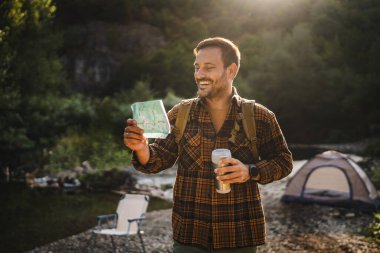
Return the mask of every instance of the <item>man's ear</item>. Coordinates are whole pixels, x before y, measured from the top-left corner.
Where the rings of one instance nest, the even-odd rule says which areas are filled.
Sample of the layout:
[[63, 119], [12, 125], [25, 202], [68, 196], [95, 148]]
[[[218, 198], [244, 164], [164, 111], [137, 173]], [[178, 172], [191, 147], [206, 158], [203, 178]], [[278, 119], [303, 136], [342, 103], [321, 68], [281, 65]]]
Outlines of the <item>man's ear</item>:
[[228, 79], [234, 80], [238, 72], [238, 67], [235, 63], [231, 63], [233, 64], [230, 64], [227, 68]]

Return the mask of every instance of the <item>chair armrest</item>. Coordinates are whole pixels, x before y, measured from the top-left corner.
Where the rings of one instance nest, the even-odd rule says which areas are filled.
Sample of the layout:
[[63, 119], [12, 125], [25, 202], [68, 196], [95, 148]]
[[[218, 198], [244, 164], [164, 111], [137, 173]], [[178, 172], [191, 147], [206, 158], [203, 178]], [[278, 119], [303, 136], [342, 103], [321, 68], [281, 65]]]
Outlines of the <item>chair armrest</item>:
[[142, 216], [138, 218], [128, 219], [129, 224], [130, 223], [135, 222], [137, 223], [138, 233], [143, 233], [143, 231], [141, 231], [141, 226], [142, 222], [145, 218], [145, 213], [141, 215]]
[[139, 217], [141, 218], [128, 219], [128, 222], [140, 222], [144, 220], [146, 218], [144, 217]]
[[102, 223], [106, 222], [107, 221], [111, 220], [113, 221], [111, 225], [109, 226], [112, 228], [116, 227], [116, 222], [118, 217], [117, 214], [110, 214], [108, 215], [103, 215], [97, 216], [97, 224], [96, 229], [101, 229], [102, 225]]
[[101, 215], [97, 216], [97, 220], [102, 220], [116, 218], [114, 217], [118, 215], [116, 214], [110, 214], [108, 215]]

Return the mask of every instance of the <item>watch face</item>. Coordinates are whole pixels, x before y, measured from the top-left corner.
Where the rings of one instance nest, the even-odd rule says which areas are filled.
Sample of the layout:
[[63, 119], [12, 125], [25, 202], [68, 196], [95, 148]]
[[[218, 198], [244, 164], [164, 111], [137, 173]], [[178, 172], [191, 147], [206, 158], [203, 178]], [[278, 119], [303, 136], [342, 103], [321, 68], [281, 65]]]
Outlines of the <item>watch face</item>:
[[254, 177], [258, 175], [258, 172], [255, 165], [254, 164], [250, 164], [249, 167], [251, 176]]

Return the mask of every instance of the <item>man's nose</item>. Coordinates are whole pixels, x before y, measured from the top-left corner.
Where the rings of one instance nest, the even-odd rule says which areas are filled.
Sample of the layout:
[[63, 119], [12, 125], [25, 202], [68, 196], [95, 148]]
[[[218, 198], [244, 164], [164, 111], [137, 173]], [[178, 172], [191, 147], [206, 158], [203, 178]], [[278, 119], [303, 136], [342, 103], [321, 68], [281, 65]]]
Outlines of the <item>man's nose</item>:
[[206, 76], [203, 70], [199, 69], [195, 71], [194, 75], [196, 79], [201, 79], [206, 77]]

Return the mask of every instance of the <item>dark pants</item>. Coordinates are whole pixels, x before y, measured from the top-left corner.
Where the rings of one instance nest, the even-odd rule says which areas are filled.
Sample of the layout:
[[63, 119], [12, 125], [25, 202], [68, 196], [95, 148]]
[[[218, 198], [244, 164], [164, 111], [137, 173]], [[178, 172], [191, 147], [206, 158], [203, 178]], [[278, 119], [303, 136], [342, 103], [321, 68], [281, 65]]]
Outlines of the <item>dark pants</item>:
[[174, 241], [173, 248], [173, 253], [213, 253], [211, 252], [220, 253], [256, 253], [256, 247], [248, 247], [233, 249], [212, 250], [207, 250], [200, 248], [197, 247], [184, 245]]

